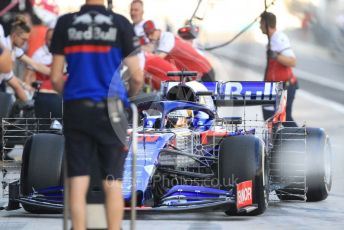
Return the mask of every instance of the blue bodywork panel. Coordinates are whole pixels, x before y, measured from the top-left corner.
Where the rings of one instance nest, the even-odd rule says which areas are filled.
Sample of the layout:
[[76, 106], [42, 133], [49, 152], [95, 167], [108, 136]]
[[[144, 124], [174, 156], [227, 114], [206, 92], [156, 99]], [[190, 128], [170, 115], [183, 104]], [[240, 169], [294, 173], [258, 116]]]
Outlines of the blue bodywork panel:
[[[136, 173], [137, 177], [136, 190], [144, 192], [147, 188], [151, 178], [155, 171], [157, 162], [159, 156], [160, 150], [164, 148], [166, 144], [174, 135], [174, 133], [157, 133], [151, 134], [139, 135], [138, 149], [137, 156], [137, 168]], [[130, 148], [126, 160], [124, 168], [123, 187], [123, 194], [126, 201], [129, 201], [131, 197], [131, 168], [132, 152], [132, 148]]]

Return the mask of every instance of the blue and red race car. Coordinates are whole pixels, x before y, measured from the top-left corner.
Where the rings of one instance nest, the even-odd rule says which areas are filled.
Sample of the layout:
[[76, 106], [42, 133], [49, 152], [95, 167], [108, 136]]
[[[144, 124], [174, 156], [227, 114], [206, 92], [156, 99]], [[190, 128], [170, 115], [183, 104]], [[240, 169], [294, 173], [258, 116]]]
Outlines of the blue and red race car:
[[[320, 201], [326, 198], [331, 187], [332, 180], [330, 159], [331, 153], [328, 137], [322, 129], [305, 127], [297, 128], [288, 128], [283, 126], [286, 94], [283, 83], [270, 82], [186, 82], [182, 80], [178, 82], [162, 82], [159, 100], [141, 101], [138, 105], [141, 126], [138, 131], [138, 139], [136, 195], [138, 210], [156, 212], [179, 212], [209, 210], [220, 210], [229, 215], [259, 215], [266, 210], [269, 200], [269, 194], [274, 193], [282, 200]], [[62, 168], [64, 143], [62, 135], [45, 133], [32, 136], [26, 143], [23, 154], [23, 161], [20, 181], [10, 184], [10, 207], [17, 207], [19, 202], [27, 211], [37, 213], [63, 211], [63, 183]], [[255, 125], [249, 125], [245, 117], [219, 117], [218, 107], [223, 106], [235, 107], [273, 104], [276, 109], [275, 115], [266, 121], [254, 120]], [[128, 142], [129, 150], [125, 165], [123, 184], [123, 194], [128, 205], [132, 196], [131, 183], [132, 140], [129, 129]], [[170, 74], [185, 76], [189, 73], [179, 72]], [[99, 187], [94, 186], [93, 193], [99, 192]]]

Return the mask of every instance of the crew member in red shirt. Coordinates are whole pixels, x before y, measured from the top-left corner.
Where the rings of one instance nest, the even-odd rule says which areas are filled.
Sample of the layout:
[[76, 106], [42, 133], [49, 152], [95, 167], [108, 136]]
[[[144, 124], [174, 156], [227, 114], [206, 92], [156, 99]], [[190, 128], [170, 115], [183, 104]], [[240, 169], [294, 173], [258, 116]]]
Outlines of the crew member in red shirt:
[[149, 39], [155, 46], [154, 53], [168, 61], [176, 66], [179, 70], [197, 71], [199, 74], [199, 78], [203, 81], [212, 81], [215, 79], [214, 75], [215, 75], [212, 67], [208, 60], [194, 49], [190, 43], [184, 41], [180, 38], [174, 35], [170, 32], [160, 31], [162, 30], [157, 29], [153, 21], [149, 20], [144, 23], [143, 27], [145, 33]]
[[[281, 81], [286, 82], [288, 87], [287, 92], [286, 119], [284, 126], [297, 127], [297, 125], [292, 117], [292, 106], [295, 96], [296, 91], [298, 87], [297, 80], [292, 70], [296, 63], [295, 54], [291, 48], [289, 40], [287, 36], [282, 32], [276, 30], [276, 17], [273, 13], [265, 12], [261, 14], [260, 28], [263, 34], [266, 34], [270, 39], [270, 46], [267, 50], [268, 60], [268, 67], [266, 72], [265, 81], [275, 81], [279, 82]], [[274, 113], [274, 108], [267, 107], [263, 107], [263, 115], [265, 120], [272, 116]]]

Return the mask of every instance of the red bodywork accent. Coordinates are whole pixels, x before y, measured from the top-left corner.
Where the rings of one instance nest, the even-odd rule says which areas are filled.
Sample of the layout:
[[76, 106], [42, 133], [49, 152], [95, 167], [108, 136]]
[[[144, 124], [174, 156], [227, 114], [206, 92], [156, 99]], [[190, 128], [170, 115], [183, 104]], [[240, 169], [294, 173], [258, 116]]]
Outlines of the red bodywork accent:
[[137, 142], [144, 142], [142, 141], [149, 142], [156, 142], [158, 140], [160, 136], [139, 136], [137, 140], [139, 141]]
[[208, 137], [224, 137], [228, 135], [228, 132], [225, 130], [215, 131], [211, 130], [207, 130], [207, 131], [201, 133], [201, 144], [208, 144]]
[[286, 112], [287, 96], [285, 95], [283, 95], [281, 99], [277, 113], [274, 115], [273, 120], [272, 122], [274, 123], [285, 122], [286, 120]]

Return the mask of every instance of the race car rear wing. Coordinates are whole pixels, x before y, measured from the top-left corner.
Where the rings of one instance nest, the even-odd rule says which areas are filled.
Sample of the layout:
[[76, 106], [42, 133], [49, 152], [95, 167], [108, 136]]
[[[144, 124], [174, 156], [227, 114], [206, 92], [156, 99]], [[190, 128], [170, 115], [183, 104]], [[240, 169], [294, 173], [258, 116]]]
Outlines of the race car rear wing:
[[166, 81], [168, 82], [162, 82], [161, 89], [161, 93], [162, 97], [171, 100], [171, 99], [178, 100], [184, 100], [198, 102], [197, 99], [200, 96], [211, 96], [216, 106], [238, 106], [261, 105], [269, 104], [274, 105], [279, 104], [283, 92], [284, 86], [282, 82], [247, 81], [211, 82], [198, 82], [199, 86], [196, 89], [195, 84], [187, 84], [191, 82], [183, 83]]

